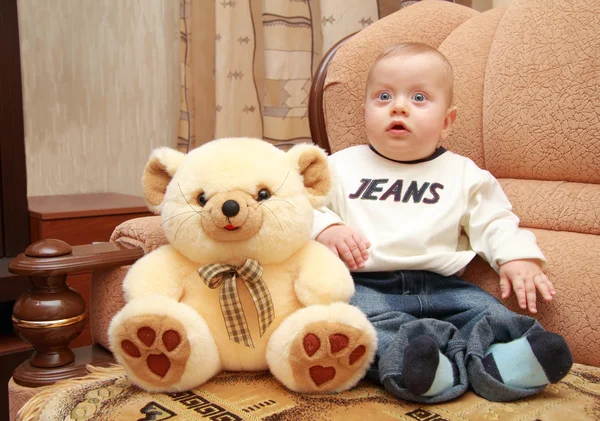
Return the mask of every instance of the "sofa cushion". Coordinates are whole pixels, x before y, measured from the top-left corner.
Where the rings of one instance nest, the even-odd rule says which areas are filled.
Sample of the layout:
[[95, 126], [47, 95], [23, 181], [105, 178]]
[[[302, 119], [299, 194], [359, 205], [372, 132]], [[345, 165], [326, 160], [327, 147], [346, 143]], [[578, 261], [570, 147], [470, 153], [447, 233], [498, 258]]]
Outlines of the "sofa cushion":
[[520, 226], [527, 228], [538, 228], [547, 230], [575, 232], [600, 235], [600, 212], [598, 208], [600, 201], [600, 185], [593, 184], [551, 181], [508, 179], [499, 179], [500, 184], [513, 206], [513, 210], [521, 219]]

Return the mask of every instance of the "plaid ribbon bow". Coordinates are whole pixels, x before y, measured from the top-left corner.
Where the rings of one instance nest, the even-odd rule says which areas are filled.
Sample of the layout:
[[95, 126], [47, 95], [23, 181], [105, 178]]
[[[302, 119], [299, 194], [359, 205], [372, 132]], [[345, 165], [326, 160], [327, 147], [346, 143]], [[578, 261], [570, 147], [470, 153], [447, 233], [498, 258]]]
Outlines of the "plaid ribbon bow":
[[270, 293], [262, 278], [263, 268], [256, 260], [247, 259], [245, 263], [239, 267], [223, 264], [212, 264], [201, 267], [197, 271], [209, 288], [214, 289], [222, 285], [220, 292], [220, 305], [229, 337], [233, 341], [254, 349], [251, 336], [239, 298], [236, 283], [236, 277], [239, 276], [245, 283], [251, 295], [259, 317], [259, 328], [261, 337], [275, 318], [274, 309]]

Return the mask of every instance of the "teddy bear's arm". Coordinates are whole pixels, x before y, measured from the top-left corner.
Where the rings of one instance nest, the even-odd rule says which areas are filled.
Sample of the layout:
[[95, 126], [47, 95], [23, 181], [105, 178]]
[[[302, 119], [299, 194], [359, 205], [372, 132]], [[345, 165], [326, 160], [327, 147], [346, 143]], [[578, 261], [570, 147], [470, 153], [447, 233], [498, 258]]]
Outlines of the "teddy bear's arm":
[[348, 302], [354, 293], [354, 286], [352, 278], [348, 269], [340, 259], [334, 255], [332, 251], [322, 244], [315, 241], [311, 241], [298, 253], [299, 259], [299, 273], [294, 285], [296, 294], [300, 302], [306, 306], [313, 304], [325, 304], [337, 301]]
[[182, 256], [170, 246], [166, 245], [155, 250], [137, 261], [129, 270], [123, 282], [123, 287], [126, 300], [128, 301], [140, 296], [155, 294], [167, 296], [178, 301], [183, 293], [186, 278], [185, 273], [188, 272], [189, 261]]

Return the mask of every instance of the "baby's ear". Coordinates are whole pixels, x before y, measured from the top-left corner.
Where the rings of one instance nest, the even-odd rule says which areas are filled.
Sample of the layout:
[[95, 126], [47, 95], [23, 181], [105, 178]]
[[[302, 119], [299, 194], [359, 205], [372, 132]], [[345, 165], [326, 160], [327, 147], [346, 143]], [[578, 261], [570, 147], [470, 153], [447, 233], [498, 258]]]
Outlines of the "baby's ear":
[[306, 193], [313, 207], [319, 207], [324, 203], [325, 199], [331, 188], [331, 176], [327, 160], [327, 156], [325, 152], [317, 146], [310, 144], [298, 144], [290, 149], [287, 154], [297, 166], [299, 172], [302, 177]]
[[175, 150], [167, 147], [154, 149], [144, 169], [142, 180], [142, 184], [144, 196], [149, 209], [158, 215], [161, 212], [166, 189], [177, 169], [185, 157], [184, 153]]
[[451, 129], [456, 119], [457, 114], [457, 110], [455, 106], [451, 106], [448, 110], [446, 114], [446, 116], [444, 120], [444, 124], [442, 129], [441, 136], [442, 140], [447, 138], [451, 131]]

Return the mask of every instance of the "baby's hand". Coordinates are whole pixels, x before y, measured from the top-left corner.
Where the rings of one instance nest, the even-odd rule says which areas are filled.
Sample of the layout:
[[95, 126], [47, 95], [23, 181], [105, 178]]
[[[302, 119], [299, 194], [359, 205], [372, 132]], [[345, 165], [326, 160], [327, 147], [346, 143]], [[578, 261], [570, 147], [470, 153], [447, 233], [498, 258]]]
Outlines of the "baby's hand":
[[536, 260], [529, 259], [518, 260], [510, 261], [500, 266], [499, 270], [500, 280], [500, 286], [502, 294], [502, 298], [505, 299], [510, 295], [511, 289], [511, 285], [517, 297], [519, 305], [522, 309], [529, 308], [530, 313], [537, 313], [536, 302], [536, 288], [540, 292], [545, 301], [551, 301], [556, 292], [552, 284], [548, 278], [543, 272]]
[[319, 234], [316, 239], [333, 251], [336, 255], [340, 257], [350, 270], [355, 270], [364, 267], [364, 263], [368, 258], [368, 248], [372, 245], [363, 236], [351, 228], [345, 225], [333, 225], [328, 227]]

